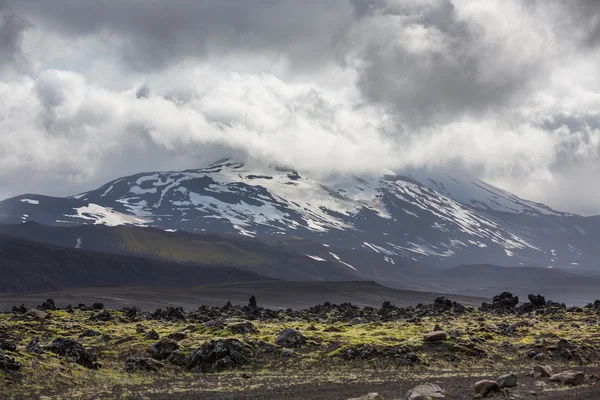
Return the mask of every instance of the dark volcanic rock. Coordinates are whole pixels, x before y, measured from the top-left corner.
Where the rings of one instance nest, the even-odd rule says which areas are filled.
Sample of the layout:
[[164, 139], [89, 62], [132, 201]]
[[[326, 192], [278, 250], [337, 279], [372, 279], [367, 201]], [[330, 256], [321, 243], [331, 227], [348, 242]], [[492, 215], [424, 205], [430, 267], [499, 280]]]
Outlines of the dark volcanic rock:
[[90, 317], [91, 322], [92, 321], [102, 321], [106, 322], [110, 321], [114, 319], [113, 315], [107, 310], [105, 310], [105, 309], [100, 312]]
[[87, 350], [78, 342], [72, 339], [66, 338], [56, 338], [50, 345], [46, 346], [45, 350], [55, 353], [63, 357], [70, 359], [71, 361], [90, 369], [95, 369], [99, 368], [99, 365], [96, 361], [96, 357]]
[[14, 359], [7, 356], [1, 353], [0, 354], [0, 371], [16, 371], [20, 370], [22, 366], [21, 363], [15, 361]]
[[142, 312], [139, 308], [135, 307], [124, 307], [123, 306], [122, 311], [125, 317], [129, 319], [131, 321], [136, 321], [140, 320], [143, 316]]
[[539, 295], [529, 294], [528, 297], [529, 301], [534, 307], [538, 308], [542, 308], [546, 306], [546, 301], [544, 296]]
[[141, 357], [130, 357], [125, 361], [124, 371], [129, 372], [137, 372], [141, 371], [152, 372], [158, 372], [158, 370], [164, 366], [162, 363], [151, 358]]
[[243, 334], [256, 333], [257, 331], [256, 327], [251, 322], [247, 321], [243, 321], [243, 322], [236, 323], [229, 325], [229, 328], [233, 334]]
[[179, 346], [177, 342], [173, 340], [164, 338], [155, 343], [148, 348], [148, 352], [151, 357], [157, 360], [165, 360], [170, 356], [172, 352], [179, 349]]
[[493, 302], [491, 305], [487, 303], [483, 303], [481, 307], [482, 312], [483, 311], [498, 310], [503, 311], [507, 311], [513, 309], [519, 302], [518, 296], [514, 296], [509, 292], [504, 292], [499, 295], [493, 297]]
[[185, 369], [194, 372], [219, 372], [241, 366], [250, 363], [252, 356], [251, 352], [245, 347], [243, 343], [235, 339], [218, 339], [205, 343], [188, 356]]
[[499, 392], [500, 388], [496, 381], [488, 380], [482, 380], [477, 382], [474, 386], [474, 390], [477, 395], [481, 396], [481, 398], [486, 398], [489, 396]]
[[57, 308], [53, 299], [50, 298], [37, 307], [40, 310], [45, 311], [52, 310], [56, 310]]
[[35, 337], [30, 340], [30, 342], [26, 345], [25, 350], [26, 352], [36, 354], [41, 354], [43, 351], [39, 343], [39, 337]]
[[17, 347], [17, 343], [15, 341], [5, 338], [0, 338], [0, 351], [4, 350], [5, 351], [9, 351], [13, 352], [16, 351]]
[[306, 338], [299, 332], [293, 329], [288, 328], [278, 334], [275, 340], [275, 344], [283, 347], [292, 348], [298, 348], [302, 346], [306, 342]]
[[186, 338], [186, 333], [180, 332], [175, 332], [168, 335], [167, 338], [176, 341], [180, 341]]
[[159, 335], [154, 329], [146, 333], [146, 334], [144, 338], [147, 340], [157, 340], [159, 339]]

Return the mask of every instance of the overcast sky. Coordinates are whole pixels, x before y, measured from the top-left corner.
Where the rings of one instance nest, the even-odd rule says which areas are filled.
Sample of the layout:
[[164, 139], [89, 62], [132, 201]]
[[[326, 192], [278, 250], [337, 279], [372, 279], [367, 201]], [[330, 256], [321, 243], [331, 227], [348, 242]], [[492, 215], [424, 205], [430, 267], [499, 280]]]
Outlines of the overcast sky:
[[600, 215], [600, 5], [596, 0], [485, 0], [0, 0], [0, 198], [31, 192], [64, 196], [93, 188], [113, 178], [137, 172], [198, 167], [223, 156], [280, 163], [322, 174], [337, 172], [367, 173], [382, 168], [459, 168], [517, 194], [571, 212]]

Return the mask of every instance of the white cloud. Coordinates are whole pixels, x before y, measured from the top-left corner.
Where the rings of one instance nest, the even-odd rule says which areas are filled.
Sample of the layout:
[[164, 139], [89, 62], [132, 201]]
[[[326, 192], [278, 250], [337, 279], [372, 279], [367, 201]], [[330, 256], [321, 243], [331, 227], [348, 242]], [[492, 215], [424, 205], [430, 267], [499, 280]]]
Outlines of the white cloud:
[[[368, 7], [361, 2], [341, 1], [326, 3], [281, 2], [276, 9], [266, 10], [268, 2], [246, 3], [208, 2], [201, 6], [185, 0], [175, 0], [166, 15], [152, 14], [159, 9], [113, 1], [70, 8], [65, 0], [42, 4], [38, 0], [8, 1], [11, 24], [0, 21], [0, 46], [3, 31], [7, 39], [0, 53], [14, 55], [0, 73], [0, 197], [30, 192], [64, 195], [82, 191], [123, 175], [147, 170], [192, 168], [226, 155], [286, 164], [320, 173], [374, 171], [383, 168], [426, 167], [445, 168], [458, 166], [525, 197], [574, 212], [600, 213], [592, 198], [581, 193], [592, 193], [589, 182], [600, 177], [600, 56], [593, 8], [576, 10], [561, 2], [445, 0], [414, 1], [376, 0]], [[166, 26], [164, 30], [152, 28], [157, 18]], [[223, 22], [201, 24], [203, 18]]]

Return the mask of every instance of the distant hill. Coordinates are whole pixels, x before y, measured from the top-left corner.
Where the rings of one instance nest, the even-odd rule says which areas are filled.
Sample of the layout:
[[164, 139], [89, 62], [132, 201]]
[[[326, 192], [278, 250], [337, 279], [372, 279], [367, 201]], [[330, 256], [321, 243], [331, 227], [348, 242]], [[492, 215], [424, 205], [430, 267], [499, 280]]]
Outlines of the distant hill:
[[[263, 240], [232, 234], [172, 232], [157, 229], [129, 226], [86, 225], [71, 227], [52, 227], [30, 222], [25, 224], [11, 225], [0, 225], [0, 234], [4, 234], [61, 246], [101, 252], [150, 258], [174, 263], [208, 265], [215, 267], [232, 267], [252, 271], [258, 274], [277, 279], [294, 280], [355, 280], [359, 279], [348, 266], [332, 261], [320, 261], [320, 257], [313, 258], [302, 252], [295, 250], [282, 240]], [[325, 248], [313, 242], [312, 247], [317, 247], [320, 252]]]
[[10, 236], [0, 235], [0, 292], [36, 292], [78, 287], [106, 287], [158, 285], [168, 287], [184, 287], [220, 283], [247, 281], [263, 281], [269, 279], [254, 272], [228, 267], [218, 267], [198, 265], [184, 265], [121, 255], [101, 253], [53, 246]]

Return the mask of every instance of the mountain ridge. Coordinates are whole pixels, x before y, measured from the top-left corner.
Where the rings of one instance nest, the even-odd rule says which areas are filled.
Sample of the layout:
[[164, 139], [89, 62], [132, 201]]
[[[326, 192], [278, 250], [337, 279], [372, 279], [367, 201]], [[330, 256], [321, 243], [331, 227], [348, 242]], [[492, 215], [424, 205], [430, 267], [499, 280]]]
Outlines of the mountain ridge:
[[[176, 171], [141, 173], [113, 180], [95, 190], [64, 198], [24, 195], [0, 202], [0, 223], [16, 223], [33, 220], [48, 225], [70, 226], [80, 224], [132, 225], [153, 227], [170, 231], [235, 233], [258, 237], [297, 236], [331, 246], [369, 251], [389, 264], [406, 261], [442, 266], [449, 266], [467, 263], [491, 263], [501, 265], [530, 265], [561, 268], [596, 268], [595, 260], [600, 254], [594, 243], [600, 235], [600, 219], [561, 212], [538, 203], [527, 201], [499, 188], [471, 178], [460, 180], [456, 176], [412, 171], [403, 176], [387, 170], [376, 176], [340, 176], [319, 181], [291, 169], [272, 167], [249, 168], [232, 160], [220, 160], [198, 169]], [[354, 268], [351, 261], [342, 260]]]

